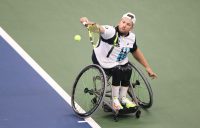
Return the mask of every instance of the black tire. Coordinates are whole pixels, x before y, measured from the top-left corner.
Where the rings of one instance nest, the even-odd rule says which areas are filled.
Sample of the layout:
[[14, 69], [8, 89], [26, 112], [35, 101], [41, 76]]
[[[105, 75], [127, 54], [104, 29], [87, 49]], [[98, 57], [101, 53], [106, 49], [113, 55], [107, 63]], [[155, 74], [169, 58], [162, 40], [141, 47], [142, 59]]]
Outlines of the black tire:
[[99, 106], [100, 105], [105, 94], [105, 88], [107, 84], [106, 76], [104, 71], [100, 66], [93, 64], [94, 65], [85, 66], [87, 67], [83, 68], [76, 78], [74, 83], [73, 86], [71, 101], [71, 104], [73, 109], [75, 113], [81, 117], [87, 117], [94, 113], [95, 111]]
[[131, 65], [132, 69], [132, 74], [131, 79], [130, 81], [132, 86], [134, 90], [134, 94], [135, 94], [138, 101], [138, 103], [142, 108], [146, 109], [151, 107], [153, 103], [153, 93], [149, 82], [145, 75], [143, 74], [142, 70], [141, 70], [137, 67], [136, 66], [136, 65], [129, 63]]
[[141, 111], [139, 109], [136, 113], [136, 118], [139, 119], [141, 114]]

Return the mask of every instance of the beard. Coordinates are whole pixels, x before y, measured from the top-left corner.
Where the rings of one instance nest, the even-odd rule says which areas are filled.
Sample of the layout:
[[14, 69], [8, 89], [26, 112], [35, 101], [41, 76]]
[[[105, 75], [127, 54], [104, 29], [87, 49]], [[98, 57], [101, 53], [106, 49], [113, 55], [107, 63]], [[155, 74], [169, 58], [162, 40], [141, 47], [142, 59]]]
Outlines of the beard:
[[118, 27], [118, 33], [119, 31], [120, 35], [125, 36], [129, 34], [129, 31], [124, 28], [119, 28], [119, 25]]

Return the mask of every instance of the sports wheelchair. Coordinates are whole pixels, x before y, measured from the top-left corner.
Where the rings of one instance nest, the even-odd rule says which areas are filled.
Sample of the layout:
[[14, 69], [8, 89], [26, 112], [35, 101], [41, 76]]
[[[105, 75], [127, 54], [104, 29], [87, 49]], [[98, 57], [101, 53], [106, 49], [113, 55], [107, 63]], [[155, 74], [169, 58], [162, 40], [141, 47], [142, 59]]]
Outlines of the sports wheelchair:
[[129, 89], [128, 90], [127, 97], [136, 103], [136, 107], [130, 108], [126, 108], [124, 105], [124, 108], [120, 110], [117, 111], [112, 108], [112, 98], [111, 81], [111, 77], [106, 75], [104, 71], [99, 65], [93, 64], [87, 66], [81, 70], [81, 71], [76, 78], [73, 87], [72, 91], [71, 104], [74, 111], [77, 115], [83, 118], [85, 118], [89, 116], [95, 112], [98, 108], [99, 106], [103, 106], [102, 107], [105, 112], [113, 112], [114, 114], [114, 120], [118, 122], [118, 115], [122, 114], [126, 114], [135, 113], [136, 118], [140, 118], [141, 112], [141, 108], [146, 109], [150, 108], [152, 106], [153, 100], [153, 93], [150, 84], [142, 71], [136, 65], [129, 62], [129, 63], [132, 68], [132, 72]]

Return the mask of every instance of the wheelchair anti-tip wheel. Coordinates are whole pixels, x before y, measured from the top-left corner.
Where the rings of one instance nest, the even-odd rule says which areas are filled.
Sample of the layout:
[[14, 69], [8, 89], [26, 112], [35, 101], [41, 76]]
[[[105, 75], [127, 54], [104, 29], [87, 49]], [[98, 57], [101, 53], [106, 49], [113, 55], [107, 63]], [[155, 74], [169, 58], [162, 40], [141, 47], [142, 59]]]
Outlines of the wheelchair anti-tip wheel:
[[88, 66], [87, 66], [84, 68], [82, 70], [77, 76], [73, 85], [72, 95], [71, 100], [71, 104], [73, 109], [75, 113], [81, 117], [87, 117], [94, 113], [101, 103], [105, 94], [105, 90], [107, 83], [105, 72], [103, 70], [100, 66], [93, 64]]
[[[153, 102], [153, 93], [149, 82], [148, 81], [148, 80], [143, 73], [137, 66], [136, 68], [136, 65], [129, 63], [131, 65], [132, 69], [132, 73], [131, 80], [130, 80], [132, 88], [133, 88], [134, 94], [137, 97], [135, 98], [139, 101], [137, 101], [139, 105], [140, 106], [145, 109], [150, 108], [152, 106]], [[130, 90], [129, 89], [128, 93], [131, 98], [132, 96], [132, 94]]]

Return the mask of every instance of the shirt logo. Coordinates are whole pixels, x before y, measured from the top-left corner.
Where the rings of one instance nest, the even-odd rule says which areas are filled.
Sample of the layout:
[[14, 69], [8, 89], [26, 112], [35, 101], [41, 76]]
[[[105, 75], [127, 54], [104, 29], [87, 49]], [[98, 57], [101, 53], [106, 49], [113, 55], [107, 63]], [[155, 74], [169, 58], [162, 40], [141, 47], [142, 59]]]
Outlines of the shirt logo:
[[130, 50], [130, 48], [122, 48], [117, 58], [117, 62], [118, 61], [124, 60], [127, 56], [127, 55]]

